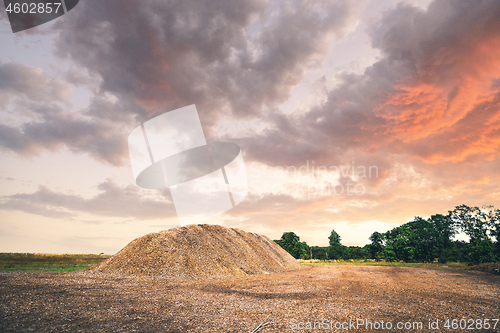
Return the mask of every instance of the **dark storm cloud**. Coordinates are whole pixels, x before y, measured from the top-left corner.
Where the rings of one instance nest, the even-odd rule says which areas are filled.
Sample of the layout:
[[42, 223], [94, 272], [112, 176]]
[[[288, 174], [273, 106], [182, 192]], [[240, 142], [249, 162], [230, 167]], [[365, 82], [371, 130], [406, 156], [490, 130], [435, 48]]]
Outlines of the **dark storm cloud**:
[[[403, 3], [385, 13], [369, 30], [372, 45], [380, 51], [381, 57], [361, 74], [341, 73], [340, 84], [327, 93], [326, 100], [303, 113], [279, 114], [276, 106], [287, 99], [292, 88], [300, 83], [306, 70], [317, 60], [321, 61], [334, 38], [342, 35], [354, 12], [352, 2], [284, 2], [279, 6], [262, 1], [122, 1], [87, 1], [63, 18], [57, 44], [58, 55], [70, 58], [100, 80], [98, 95], [79, 116], [64, 111], [58, 106], [35, 109], [41, 120], [0, 128], [0, 144], [19, 153], [67, 146], [73, 151], [89, 153], [95, 158], [121, 166], [127, 159], [126, 126], [150, 118], [155, 114], [189, 104], [196, 103], [206, 130], [215, 123], [221, 113], [237, 118], [259, 119], [270, 125], [263, 133], [253, 133], [247, 137], [226, 137], [227, 141], [240, 143], [247, 162], [253, 160], [272, 165], [301, 165], [313, 160], [319, 165], [377, 165], [381, 176], [364, 183], [371, 192], [360, 198], [336, 198], [333, 212], [324, 211], [332, 206], [331, 199], [305, 200], [282, 194], [251, 197], [229, 213], [263, 223], [304, 225], [303, 221], [338, 220], [358, 221], [403, 219], [418, 209], [435, 213], [470, 200], [477, 205], [497, 187], [498, 151], [500, 139], [499, 107], [500, 47], [500, 1], [437, 0], [426, 11]], [[71, 195], [71, 200], [56, 207], [69, 207], [71, 213], [87, 210], [115, 216]], [[4, 207], [15, 207], [24, 200], [34, 205], [36, 196], [49, 197], [54, 193], [42, 188], [38, 192], [5, 199]], [[35, 91], [20, 83], [9, 88], [9, 93], [33, 98]], [[67, 79], [77, 85], [91, 84], [88, 78], [69, 73]], [[49, 203], [68, 198], [63, 195], [32, 209], [54, 209]], [[349, 205], [344, 202], [355, 199], [366, 206]], [[118, 101], [106, 98], [106, 93], [117, 95]], [[51, 90], [46, 88], [44, 95], [51, 96]], [[289, 220], [282, 216], [286, 210]]]
[[[127, 101], [111, 101], [110, 99], [97, 95], [91, 101], [90, 105], [84, 110], [84, 114], [97, 121], [106, 121], [110, 123], [127, 125], [134, 123], [134, 116], [140, 111], [137, 106]], [[127, 132], [122, 134], [126, 136]]]
[[25, 97], [29, 99], [45, 101], [58, 101], [63, 100], [68, 96], [70, 89], [60, 80], [45, 77], [40, 69], [33, 68], [23, 64], [15, 63], [9, 62], [11, 63], [0, 63], [0, 94], [4, 93]]
[[387, 156], [385, 164], [390, 164], [410, 158], [425, 159], [436, 156], [459, 160], [476, 150], [480, 153], [492, 154], [498, 151], [498, 98], [494, 96], [498, 89], [494, 87], [500, 74], [500, 1], [463, 1], [439, 0], [431, 3], [427, 11], [404, 4], [384, 13], [381, 20], [369, 29], [373, 46], [381, 51], [382, 57], [361, 75], [342, 74], [341, 78], [343, 83], [328, 93], [326, 102], [309, 110], [305, 115], [289, 118], [285, 121], [278, 117], [266, 119], [275, 125], [259, 136], [242, 138], [237, 140], [245, 149], [248, 157], [274, 165], [282, 165], [302, 163], [307, 160], [348, 161], [354, 151], [370, 154]]
[[263, 0], [239, 1], [120, 1], [88, 1], [65, 18], [65, 30], [59, 35], [58, 46], [59, 54], [69, 57], [102, 77], [101, 89], [134, 101], [144, 109], [138, 117], [143, 120], [149, 118], [150, 114], [189, 104], [196, 104], [204, 122], [210, 124], [216, 121], [218, 112], [227, 107], [237, 116], [257, 114], [263, 106], [271, 106], [286, 99], [292, 87], [299, 83], [307, 66], [314, 56], [323, 53], [328, 47], [329, 37], [342, 34], [354, 12], [353, 2], [335, 1], [287, 1], [273, 7]]
[[[72, 68], [63, 74], [66, 81], [46, 77], [41, 70], [14, 63], [0, 64], [0, 100], [5, 110], [22, 109], [31, 114], [23, 124], [0, 124], [0, 146], [20, 154], [35, 154], [45, 150], [56, 150], [65, 146], [73, 152], [87, 153], [95, 159], [117, 165], [123, 165], [128, 158], [126, 139], [131, 128], [157, 114], [189, 104], [196, 104], [207, 135], [211, 139], [211, 127], [222, 112], [237, 117], [258, 117], [263, 107], [270, 107], [287, 99], [291, 89], [300, 82], [306, 69], [328, 50], [331, 39], [341, 36], [354, 14], [354, 2], [334, 1], [289, 1], [271, 4], [264, 0], [212, 1], [143, 1], [119, 0], [114, 1], [87, 1], [60, 19], [53, 29], [60, 32], [57, 38], [57, 55], [69, 58], [82, 67], [78, 71]], [[68, 111], [67, 98], [73, 86], [86, 87], [95, 94], [87, 108], [72, 112]], [[109, 100], [109, 93], [118, 97], [117, 101]]]
[[255, 48], [260, 54], [254, 59], [248, 54], [242, 54], [236, 66], [233, 65], [230, 72], [225, 69], [214, 73], [219, 81], [218, 85], [228, 97], [232, 111], [239, 115], [258, 113], [263, 105], [272, 107], [275, 103], [285, 101], [288, 97], [291, 88], [300, 82], [309, 63], [316, 55], [323, 55], [330, 45], [332, 35], [341, 36], [350, 20], [354, 11], [352, 7], [353, 3], [330, 1], [332, 2], [286, 2], [278, 11], [276, 18], [263, 23], [261, 31], [255, 41]]
[[24, 155], [33, 155], [45, 150], [56, 151], [63, 147], [77, 153], [87, 153], [97, 160], [115, 165], [122, 165], [126, 159], [127, 153], [125, 133], [119, 131], [120, 127], [114, 126], [106, 122], [90, 120], [73, 113], [65, 111], [57, 104], [44, 104], [33, 102], [25, 106], [35, 113], [37, 119], [26, 122], [19, 126], [0, 124], [0, 147]]
[[105, 216], [140, 219], [154, 219], [167, 218], [175, 216], [175, 211], [172, 203], [166, 200], [156, 200], [143, 197], [139, 188], [135, 186], [127, 186], [123, 188], [110, 181], [107, 181], [98, 185], [100, 193], [90, 199], [86, 199], [80, 196], [54, 192], [45, 186], [40, 186], [36, 192], [27, 194], [18, 194], [0, 197], [0, 210], [15, 210], [55, 218], [75, 218], [81, 213], [92, 214], [101, 216]]
[[97, 92], [97, 89], [95, 89], [94, 86], [98, 86], [99, 82], [99, 79], [97, 75], [93, 75], [85, 71], [78, 70], [74, 68], [70, 68], [64, 75], [64, 79], [68, 82], [76, 86], [82, 86], [90, 88], [94, 88], [93, 91]]
[[[123, 125], [116, 125], [116, 118], [111, 116], [125, 107], [120, 103], [113, 103], [98, 95], [94, 97], [89, 107], [81, 112], [72, 112], [67, 101], [72, 86], [66, 82], [59, 79], [48, 77], [39, 69], [16, 63], [0, 63], [0, 95], [5, 97], [0, 106], [2, 112], [10, 113], [15, 122], [6, 121], [0, 124], [0, 148], [12, 151], [21, 155], [33, 155], [45, 150], [54, 151], [64, 147], [75, 153], [87, 153], [97, 160], [115, 165], [122, 165], [127, 160], [126, 135]], [[120, 120], [132, 120], [121, 113]], [[99, 111], [99, 120], [92, 116]]]
[[[294, 1], [277, 4], [261, 0], [232, 2], [212, 1], [88, 1], [64, 17], [57, 43], [58, 54], [70, 58], [87, 69], [88, 76], [68, 71], [66, 78], [76, 85], [100, 82], [100, 91], [83, 114], [86, 121], [59, 111], [56, 116], [42, 118], [47, 122], [28, 122], [18, 128], [3, 125], [1, 142], [4, 147], [22, 153], [66, 145], [73, 151], [86, 152], [98, 159], [120, 166], [127, 158], [126, 133], [111, 127], [108, 123], [132, 124], [149, 118], [154, 114], [196, 102], [206, 129], [216, 122], [221, 112], [229, 112], [236, 117], [259, 117], [273, 125], [262, 134], [244, 138], [226, 138], [241, 143], [248, 158], [272, 164], [294, 164], [315, 160], [338, 164], [347, 160], [346, 152], [361, 151], [368, 153], [406, 153], [423, 159], [442, 155], [445, 144], [456, 131], [448, 128], [445, 135], [435, 134], [448, 124], [452, 125], [464, 117], [452, 104], [464, 97], [469, 80], [485, 80], [485, 66], [499, 64], [493, 60], [500, 30], [498, 1], [461, 1], [441, 0], [431, 3], [427, 11], [402, 4], [384, 14], [381, 20], [369, 29], [373, 46], [381, 50], [382, 58], [360, 75], [341, 74], [342, 84], [328, 93], [326, 102], [310, 109], [305, 115], [282, 116], [271, 107], [287, 99], [291, 89], [299, 83], [310, 63], [324, 55], [333, 37], [342, 35], [355, 10], [351, 2], [321, 2]], [[45, 78], [39, 70], [16, 64], [0, 64], [0, 89], [5, 93], [20, 95], [32, 99], [63, 99], [61, 81]], [[118, 103], [103, 97], [107, 91], [119, 97]], [[454, 137], [458, 150], [462, 149], [461, 138]], [[409, 140], [407, 136], [420, 131], [419, 138]], [[429, 147], [428, 141], [444, 144]], [[76, 138], [69, 138], [68, 131], [76, 133]], [[380, 157], [379, 161], [386, 165], [391, 163]], [[487, 87], [495, 87], [496, 77]], [[437, 107], [444, 100], [445, 110]], [[274, 110], [259, 114], [266, 107]], [[478, 58], [477, 50], [484, 48]], [[424, 97], [413, 99], [412, 94]]]

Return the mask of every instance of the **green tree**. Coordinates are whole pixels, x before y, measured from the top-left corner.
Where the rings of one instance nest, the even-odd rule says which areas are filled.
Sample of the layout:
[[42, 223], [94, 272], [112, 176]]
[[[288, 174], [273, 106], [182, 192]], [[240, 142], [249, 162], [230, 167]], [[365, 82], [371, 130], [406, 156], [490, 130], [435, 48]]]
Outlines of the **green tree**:
[[372, 255], [381, 248], [382, 240], [385, 240], [384, 254], [388, 260], [402, 260], [408, 262], [432, 262], [435, 258], [439, 258], [442, 262], [448, 260], [447, 255], [448, 251], [451, 246], [451, 238], [455, 233], [451, 219], [447, 216], [436, 214], [427, 219], [416, 216], [414, 220], [397, 227], [383, 234], [375, 233], [370, 238], [372, 241]]
[[500, 261], [500, 209], [496, 209], [492, 206], [486, 206], [483, 208], [488, 209], [487, 218], [488, 222], [487, 223], [489, 230], [490, 237], [494, 243], [494, 256], [495, 256], [494, 260]]
[[329, 241], [329, 245], [332, 246], [340, 245], [341, 243], [341, 238], [339, 234], [334, 230], [332, 230], [330, 236], [328, 237]]
[[342, 259], [344, 256], [345, 248], [344, 250], [341, 244], [341, 238], [339, 234], [334, 230], [332, 230], [329, 237], [328, 236], [329, 241], [328, 254], [328, 258], [331, 259]]
[[495, 245], [490, 237], [494, 235], [495, 232], [491, 225], [495, 225], [499, 215], [498, 210], [494, 210], [491, 206], [486, 206], [481, 209], [478, 207], [470, 207], [466, 205], [459, 205], [454, 210], [449, 212], [449, 217], [456, 228], [464, 232], [469, 238], [469, 242], [465, 249], [467, 261], [478, 263], [494, 261], [498, 257], [495, 252]]
[[433, 256], [438, 258], [440, 262], [444, 263], [450, 260], [452, 244], [452, 237], [457, 233], [454, 227], [451, 219], [447, 216], [439, 214], [435, 214], [437, 215], [432, 215], [429, 221], [431, 224], [433, 229], [433, 233], [434, 251]]
[[314, 259], [325, 260], [329, 258], [328, 249], [328, 247], [324, 247], [314, 246], [312, 248], [312, 254], [313, 254], [312, 258]]
[[369, 250], [370, 258], [375, 259], [380, 259], [383, 257], [384, 243], [384, 238], [383, 234], [380, 233], [375, 231], [372, 234], [368, 239], [372, 242], [369, 246]]
[[280, 240], [273, 240], [278, 244], [291, 255], [296, 259], [300, 259], [301, 258], [305, 259], [309, 258], [309, 247], [306, 242], [300, 242], [300, 238], [293, 232], [284, 232]]
[[[416, 216], [413, 220], [392, 229], [384, 233], [374, 232], [369, 238], [371, 242], [362, 248], [354, 246], [347, 247], [341, 244], [341, 237], [335, 230], [331, 230], [328, 247], [309, 246], [304, 242], [300, 242], [300, 238], [294, 232], [284, 232], [280, 240], [274, 241], [296, 258], [333, 259], [361, 259], [370, 257], [376, 259], [384, 258], [389, 261], [403, 260], [407, 262], [429, 262], [437, 258], [442, 262], [450, 261], [471, 262], [484, 262], [500, 260], [500, 210], [488, 205], [482, 208], [460, 205], [446, 215], [436, 214], [427, 219]], [[464, 232], [469, 238], [468, 242], [453, 240], [453, 236], [460, 231]]]
[[344, 255], [348, 254], [348, 256], [344, 259], [355, 259], [353, 260], [365, 259], [370, 255], [367, 251], [366, 247], [352, 246], [348, 246], [350, 247], [346, 247], [346, 252], [345, 250]]

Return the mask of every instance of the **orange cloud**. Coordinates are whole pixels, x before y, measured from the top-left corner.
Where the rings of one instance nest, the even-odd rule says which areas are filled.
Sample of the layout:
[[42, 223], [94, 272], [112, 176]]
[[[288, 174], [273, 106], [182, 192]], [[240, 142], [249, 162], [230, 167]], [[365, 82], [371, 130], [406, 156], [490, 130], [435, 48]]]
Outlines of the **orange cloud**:
[[469, 155], [480, 154], [487, 157], [498, 152], [500, 141], [500, 111], [499, 88], [493, 84], [500, 76], [500, 38], [494, 38], [467, 45], [470, 49], [460, 50], [452, 48], [445, 52], [440, 52], [427, 62], [433, 65], [422, 65], [426, 70], [398, 85], [382, 104], [375, 108], [376, 114], [387, 120], [389, 132], [391, 139], [413, 147], [412, 155], [428, 163], [437, 163], [444, 160], [455, 161], [464, 161]]

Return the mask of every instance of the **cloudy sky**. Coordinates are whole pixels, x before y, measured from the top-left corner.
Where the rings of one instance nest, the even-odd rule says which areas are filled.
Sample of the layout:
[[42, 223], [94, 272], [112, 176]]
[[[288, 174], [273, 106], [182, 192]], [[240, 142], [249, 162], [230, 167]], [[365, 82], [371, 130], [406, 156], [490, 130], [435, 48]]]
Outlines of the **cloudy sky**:
[[207, 222], [257, 232], [278, 239], [284, 231], [294, 231], [311, 245], [327, 245], [330, 229], [338, 230], [345, 245], [365, 245], [372, 231], [382, 232], [418, 216], [444, 213], [460, 204], [500, 206], [500, 1], [450, 0], [421, 1], [193, 0], [82, 0], [70, 13], [44, 25], [13, 35], [2, 4], [0, 10], [0, 252], [114, 253], [136, 237], [180, 225], [169, 190], [144, 190], [134, 184], [127, 147], [127, 135], [142, 122], [168, 111], [195, 103], [208, 141], [236, 142], [243, 151], [250, 188], [249, 196], [237, 207]]

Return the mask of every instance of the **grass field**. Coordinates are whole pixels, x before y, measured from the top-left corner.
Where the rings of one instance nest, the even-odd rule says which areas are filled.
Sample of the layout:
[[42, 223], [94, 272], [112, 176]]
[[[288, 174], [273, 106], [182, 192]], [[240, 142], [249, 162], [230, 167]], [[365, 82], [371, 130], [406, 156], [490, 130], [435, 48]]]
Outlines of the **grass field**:
[[[83, 270], [111, 257], [111, 255], [85, 254], [46, 254], [24, 253], [0, 253], [0, 271], [47, 271], [57, 273], [63, 273]], [[444, 264], [438, 263], [414, 263], [394, 262], [353, 260], [334, 260], [330, 261], [326, 260], [298, 260], [303, 265], [361, 265], [384, 266], [416, 267], [433, 268], [444, 268], [449, 267], [463, 269], [470, 268], [466, 263], [448, 263]]]
[[48, 271], [56, 273], [63, 273], [83, 270], [100, 262], [110, 257], [110, 255], [84, 254], [45, 254], [23, 253], [0, 253], [0, 271]]
[[353, 260], [331, 260], [333, 261], [325, 260], [298, 260], [303, 265], [360, 265], [383, 266], [390, 266], [409, 267], [440, 268], [444, 268], [449, 267], [462, 269], [466, 269], [470, 266], [465, 263], [454, 263], [452, 262], [444, 264], [440, 263], [415, 263], [395, 262], [375, 261]]

